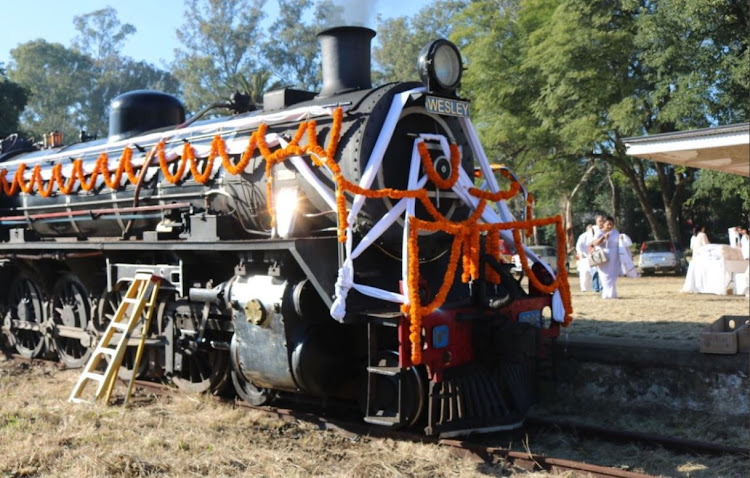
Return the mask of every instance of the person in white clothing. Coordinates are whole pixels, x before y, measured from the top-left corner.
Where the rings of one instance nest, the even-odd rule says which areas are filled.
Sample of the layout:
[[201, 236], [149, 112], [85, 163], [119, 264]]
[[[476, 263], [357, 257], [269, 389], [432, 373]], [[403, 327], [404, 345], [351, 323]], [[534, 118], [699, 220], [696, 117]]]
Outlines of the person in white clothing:
[[[595, 219], [595, 223], [592, 227], [591, 231], [591, 235], [589, 239], [589, 246], [591, 246], [591, 243], [602, 230], [604, 225], [605, 219], [604, 215], [598, 214]], [[597, 293], [601, 291], [602, 288], [599, 276], [599, 269], [595, 266], [591, 266], [592, 284], [592, 290]]]
[[739, 226], [738, 231], [741, 237], [740, 242], [740, 247], [742, 252], [742, 256], [744, 260], [748, 260], [750, 257], [750, 238], [748, 234], [748, 229], [743, 226]]
[[591, 230], [593, 226], [590, 224], [586, 226], [586, 230], [579, 236], [576, 243], [577, 263], [577, 268], [579, 276], [580, 288], [584, 292], [592, 289], [592, 277], [591, 268], [588, 263], [588, 246], [592, 236]]
[[619, 233], [614, 227], [614, 218], [609, 216], [605, 219], [603, 228], [598, 234], [591, 244], [592, 248], [596, 246], [602, 247], [606, 252], [608, 257], [608, 261], [602, 265], [598, 266], [600, 279], [602, 287], [602, 299], [612, 299], [617, 298], [616, 281], [620, 272], [619, 249]]
[[[744, 293], [746, 297], [750, 297], [750, 287], [747, 286], [750, 282], [750, 266], [748, 266], [743, 274], [739, 274], [735, 277], [735, 281], [737, 281], [737, 293], [740, 294]], [[748, 229], [743, 226], [739, 226], [738, 231], [741, 237], [740, 244], [743, 259], [747, 261], [750, 257], [750, 237], [748, 234]]]
[[701, 225], [696, 225], [693, 230], [693, 235], [690, 241], [690, 248], [693, 255], [704, 245], [709, 244], [710, 242], [705, 232], [705, 226]]
[[621, 268], [620, 276], [625, 276], [633, 278], [638, 277], [638, 273], [633, 261], [630, 251], [630, 246], [632, 246], [632, 240], [626, 233], [619, 233], [619, 256]]

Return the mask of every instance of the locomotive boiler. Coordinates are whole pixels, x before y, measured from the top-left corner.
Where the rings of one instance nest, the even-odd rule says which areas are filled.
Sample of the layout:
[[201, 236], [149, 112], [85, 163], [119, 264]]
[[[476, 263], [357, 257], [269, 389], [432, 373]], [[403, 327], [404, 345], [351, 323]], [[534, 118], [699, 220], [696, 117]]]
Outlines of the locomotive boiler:
[[[108, 138], [63, 146], [53, 133], [40, 145], [14, 136], [3, 141], [0, 156], [0, 219], [3, 332], [9, 345], [23, 356], [57, 355], [68, 367], [82, 366], [137, 272], [158, 275], [163, 284], [147, 341], [148, 359], [136, 368], [127, 359], [120, 373], [169, 380], [185, 390], [218, 392], [232, 387], [241, 398], [255, 405], [293, 394], [359, 403], [366, 422], [392, 427], [420, 426], [429, 434], [453, 435], [519, 427], [534, 398], [535, 373], [549, 343], [570, 319], [570, 301], [564, 265], [564, 238], [560, 218], [514, 217], [507, 203], [514, 198], [528, 206], [532, 196], [508, 169], [491, 167], [468, 115], [470, 103], [457, 97], [463, 67], [457, 46], [439, 39], [426, 46], [417, 62], [422, 81], [371, 86], [370, 44], [374, 31], [358, 27], [337, 27], [320, 33], [324, 80], [320, 93], [285, 88], [265, 93], [262, 109], [252, 111], [237, 97], [223, 106], [235, 111], [231, 116], [206, 119], [200, 114], [188, 120], [179, 100], [155, 91], [131, 91], [112, 100]], [[557, 227], [560, 254], [559, 277], [523, 247], [523, 233], [540, 226]], [[528, 284], [513, 276], [499, 251], [503, 243], [520, 253]]]

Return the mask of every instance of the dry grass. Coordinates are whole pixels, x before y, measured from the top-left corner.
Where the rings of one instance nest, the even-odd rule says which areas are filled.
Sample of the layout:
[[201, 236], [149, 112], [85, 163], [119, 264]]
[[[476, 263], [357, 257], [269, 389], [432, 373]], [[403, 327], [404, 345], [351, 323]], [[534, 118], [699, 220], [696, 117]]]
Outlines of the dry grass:
[[[198, 396], [157, 397], [139, 392], [129, 410], [68, 404], [67, 399], [80, 371], [62, 371], [51, 363], [22, 363], [0, 359], [0, 477], [117, 476], [167, 476], [360, 477], [455, 477], [516, 476], [515, 472], [502, 466], [477, 463], [434, 446], [365, 437], [351, 439], [340, 433], [320, 430], [310, 423], [290, 423], [255, 412], [221, 405]], [[663, 277], [618, 280], [619, 301], [603, 301], [595, 294], [578, 292], [576, 276], [571, 278], [576, 321], [564, 332], [571, 335], [596, 335], [681, 341], [697, 345], [697, 334], [704, 326], [724, 314], [747, 314], [748, 300], [742, 297], [698, 296], [679, 294], [682, 278]], [[494, 446], [512, 446], [516, 449], [627, 468], [672, 476], [697, 477], [746, 475], [747, 462], [735, 459], [699, 459], [669, 455], [662, 450], [597, 443], [561, 433], [548, 432], [534, 436], [531, 442], [519, 435], [492, 438]], [[523, 476], [547, 476], [539, 472]]]
[[598, 336], [635, 339], [662, 340], [698, 347], [698, 338], [701, 330], [723, 315], [748, 315], [748, 299], [743, 296], [722, 296], [707, 294], [687, 294], [679, 292], [685, 278], [670, 276], [657, 276], [638, 278], [619, 278], [617, 282], [618, 300], [602, 300], [600, 295], [592, 292], [581, 292], [578, 277], [570, 277], [574, 315], [574, 320], [565, 332], [571, 336]]
[[510, 476], [511, 472], [501, 466], [490, 466], [454, 456], [445, 449], [427, 445], [364, 437], [352, 439], [333, 431], [324, 431], [309, 423], [288, 423], [261, 413], [219, 404], [202, 397], [183, 395], [165, 398], [139, 394], [130, 410], [69, 404], [66, 400], [80, 371], [61, 371], [50, 363], [20, 363], [0, 359], [0, 477], [33, 477], [163, 476], [336, 477], [447, 477]]

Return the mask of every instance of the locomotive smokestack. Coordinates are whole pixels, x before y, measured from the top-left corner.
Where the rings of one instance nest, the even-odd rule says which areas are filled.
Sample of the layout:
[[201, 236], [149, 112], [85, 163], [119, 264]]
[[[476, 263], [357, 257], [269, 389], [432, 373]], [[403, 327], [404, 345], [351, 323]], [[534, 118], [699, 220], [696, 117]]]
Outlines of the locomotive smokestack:
[[375, 31], [365, 27], [345, 26], [327, 29], [319, 33], [317, 37], [321, 47], [323, 85], [319, 97], [326, 97], [352, 90], [372, 88], [371, 77], [371, 60], [370, 43], [372, 38], [376, 35]]

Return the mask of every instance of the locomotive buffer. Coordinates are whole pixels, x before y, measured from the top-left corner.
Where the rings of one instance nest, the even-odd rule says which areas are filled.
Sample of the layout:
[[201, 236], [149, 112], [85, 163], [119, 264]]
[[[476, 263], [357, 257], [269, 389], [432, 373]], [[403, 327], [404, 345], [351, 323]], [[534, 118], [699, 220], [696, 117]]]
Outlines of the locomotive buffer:
[[[148, 332], [154, 307], [160, 286], [161, 277], [146, 273], [136, 273], [133, 281], [129, 287], [113, 318], [107, 327], [100, 342], [94, 351], [77, 382], [69, 398], [70, 403], [92, 403], [104, 396], [104, 403], [109, 403], [119, 368], [121, 364], [133, 330], [140, 319], [145, 309], [145, 316], [142, 331], [135, 358], [134, 366], [136, 371], [140, 361]], [[89, 381], [99, 382], [92, 401], [82, 399], [81, 395]], [[127, 404], [137, 374], [133, 372], [125, 398], [125, 404]], [[106, 357], [108, 358], [104, 372], [99, 371], [101, 360]], [[119, 334], [119, 340], [115, 341], [115, 334]]]

